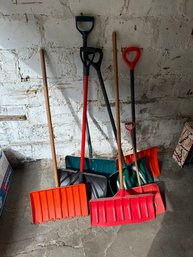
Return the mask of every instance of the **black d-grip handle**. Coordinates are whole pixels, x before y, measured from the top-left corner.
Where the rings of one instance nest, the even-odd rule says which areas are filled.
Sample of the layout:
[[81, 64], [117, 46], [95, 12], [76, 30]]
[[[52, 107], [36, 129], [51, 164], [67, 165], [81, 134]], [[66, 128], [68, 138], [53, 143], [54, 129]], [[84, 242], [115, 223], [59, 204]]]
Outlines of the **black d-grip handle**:
[[89, 60], [91, 65], [96, 69], [100, 69], [101, 63], [102, 63], [103, 55], [102, 49], [98, 48], [88, 47], [84, 47], [86, 48], [83, 48], [87, 59]]
[[[76, 21], [76, 27], [78, 31], [82, 34], [83, 40], [83, 46], [86, 47], [87, 45], [87, 37], [88, 35], [92, 30], [94, 26], [94, 17], [90, 16], [77, 16], [75, 17]], [[85, 29], [81, 28], [81, 22], [82, 24], [85, 23], [90, 23], [90, 27], [87, 29]]]
[[95, 57], [96, 51], [95, 53], [95, 48], [85, 47], [81, 47], [80, 50], [80, 57], [82, 61], [84, 69], [84, 75], [89, 75], [89, 70], [90, 66], [92, 63]]

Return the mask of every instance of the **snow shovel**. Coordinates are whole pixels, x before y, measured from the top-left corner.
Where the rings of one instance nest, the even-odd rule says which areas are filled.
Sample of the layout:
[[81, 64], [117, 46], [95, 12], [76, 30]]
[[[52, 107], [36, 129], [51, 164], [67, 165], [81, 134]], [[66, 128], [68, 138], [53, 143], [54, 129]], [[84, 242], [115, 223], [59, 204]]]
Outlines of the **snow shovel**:
[[124, 189], [123, 185], [122, 168], [121, 143], [120, 119], [119, 104], [118, 79], [117, 55], [116, 38], [116, 34], [117, 33], [113, 32], [113, 48], [114, 70], [115, 87], [116, 109], [117, 131], [118, 152], [120, 183], [120, 189], [118, 193], [114, 197], [95, 200], [90, 200], [90, 210], [91, 226], [112, 226], [125, 224], [129, 224], [147, 221], [155, 218], [155, 213], [153, 203], [153, 194], [134, 195], [130, 196]]
[[[127, 164], [127, 169], [124, 169], [123, 167], [123, 178], [124, 188], [127, 189], [137, 186], [138, 186], [138, 182], [137, 180], [135, 168], [134, 163], [129, 163], [131, 164]], [[152, 183], [154, 181], [148, 171], [146, 165], [146, 158], [144, 157], [142, 158], [137, 159], [138, 166], [139, 168], [139, 173], [142, 186], [143, 185], [148, 183]], [[120, 173], [116, 171], [115, 173], [111, 174], [108, 178], [108, 184], [109, 190], [112, 194], [113, 195], [117, 193], [119, 189], [120, 185], [119, 174]]]
[[[84, 65], [84, 79], [83, 106], [82, 127], [81, 151], [81, 157], [73, 157], [76, 159], [80, 160], [79, 164], [80, 169], [79, 167], [80, 172], [78, 171], [61, 170], [59, 171], [60, 185], [63, 186], [80, 183], [80, 179], [85, 179], [86, 188], [87, 192], [87, 197], [88, 199], [93, 198], [98, 198], [105, 197], [107, 193], [107, 180], [105, 176], [102, 176], [97, 174], [82, 172], [84, 171], [85, 157], [84, 159], [85, 151], [85, 147], [86, 125], [86, 118], [87, 104], [88, 82], [88, 78], [90, 66], [90, 62], [87, 57], [87, 52], [86, 54], [85, 48], [81, 47], [80, 50], [80, 56], [82, 61]], [[94, 58], [94, 52], [92, 58]], [[81, 172], [82, 176], [80, 177]]]
[[[87, 48], [89, 52], [95, 51], [98, 55], [98, 59], [95, 59], [91, 61], [91, 66], [94, 67], [97, 73], [101, 88], [105, 102], [107, 109], [109, 117], [113, 131], [116, 140], [117, 142], [117, 132], [116, 128], [115, 123], [110, 105], [108, 97], [104, 83], [103, 77], [102, 76], [101, 69], [100, 69], [103, 57], [103, 54], [102, 49], [98, 48], [92, 48], [91, 47]], [[144, 184], [148, 183], [153, 182], [153, 180], [148, 171], [145, 165], [144, 158], [140, 160], [139, 158], [138, 162], [140, 163], [140, 167], [139, 172], [140, 170], [140, 175], [141, 179]], [[126, 165], [124, 158], [122, 149], [121, 148], [121, 153], [123, 161], [123, 170], [125, 171], [124, 173], [126, 173], [128, 169], [131, 169], [132, 165], [132, 164], [127, 167], [129, 165]], [[129, 187], [136, 185], [134, 181], [132, 180], [128, 183], [129, 177], [128, 179], [126, 175], [124, 176], [125, 182], [126, 185], [127, 183]], [[111, 171], [111, 175], [113, 174]]]
[[52, 161], [54, 172], [55, 184], [56, 188], [49, 189], [31, 192], [30, 195], [30, 200], [32, 215], [32, 222], [36, 224], [51, 220], [70, 218], [77, 216], [88, 216], [88, 206], [87, 202], [86, 189], [84, 184], [79, 184], [72, 186], [63, 187], [59, 187], [59, 184], [57, 170], [56, 156], [54, 144], [54, 138], [52, 125], [50, 108], [46, 75], [46, 68], [45, 64], [44, 49], [40, 49], [40, 55], [44, 88], [44, 93], [49, 132], [51, 148], [52, 156]]
[[[135, 102], [134, 73], [134, 69], [139, 60], [139, 59], [141, 55], [140, 49], [137, 47], [127, 47], [129, 48], [125, 48], [122, 54], [122, 57], [125, 63], [126, 63], [130, 70], [130, 78], [131, 98], [131, 104], [132, 122], [136, 123], [135, 122]], [[153, 178], [154, 178], [160, 175], [160, 171], [158, 162], [157, 153], [157, 147], [154, 147], [143, 150], [139, 152], [137, 152], [136, 141], [136, 129], [134, 128], [133, 134], [133, 138], [134, 146], [137, 158], [146, 157], [146, 165]], [[134, 159], [133, 155], [128, 155], [124, 157], [127, 164], [134, 161]], [[129, 54], [134, 54], [135, 56], [133, 60], [129, 60], [128, 57]], [[118, 160], [117, 163], [118, 165]]]
[[[116, 161], [114, 160], [101, 159], [93, 158], [92, 144], [91, 140], [89, 126], [88, 121], [86, 118], [86, 122], [87, 142], [88, 146], [89, 158], [84, 158], [84, 163], [85, 171], [88, 172], [92, 172], [93, 174], [97, 174], [109, 176], [106, 173], [108, 170], [114, 172], [116, 171]], [[77, 30], [81, 33], [83, 41], [83, 43], [84, 51], [88, 53], [87, 42], [88, 36], [93, 29], [94, 27], [94, 17], [90, 16], [76, 16], [76, 26]], [[66, 168], [69, 169], [75, 170], [79, 170], [80, 164], [80, 157], [68, 155], [65, 159]], [[63, 177], [61, 181], [60, 179], [60, 185], [65, 185], [66, 181]], [[83, 73], [84, 75], [84, 70], [85, 68], [83, 63], [83, 65]], [[95, 50], [92, 54], [92, 55], [95, 54]], [[90, 62], [92, 61], [91, 59]]]
[[144, 193], [153, 193], [154, 195], [154, 202], [156, 214], [161, 214], [165, 212], [165, 207], [163, 203], [163, 202], [158, 185], [154, 183], [148, 184], [142, 186], [141, 184], [139, 172], [138, 165], [136, 157], [136, 153], [135, 151], [134, 144], [133, 140], [132, 133], [134, 130], [135, 124], [132, 122], [126, 122], [125, 125], [125, 127], [127, 131], [130, 135], [133, 151], [134, 158], [135, 162], [136, 174], [137, 175], [138, 187], [134, 187], [126, 191], [130, 194], [133, 195]]
[[[116, 160], [95, 159], [85, 158], [85, 171], [89, 172], [89, 169], [93, 173], [103, 175], [107, 177], [108, 181], [108, 195], [114, 195], [118, 190], [118, 184], [116, 180], [118, 179], [118, 174], [116, 166]], [[98, 48], [89, 47], [85, 48], [92, 67], [96, 70], [107, 109], [111, 124], [115, 138], [117, 140], [117, 133], [115, 123], [107, 94], [102, 75], [100, 68], [102, 63], [103, 55], [102, 49]], [[132, 174], [136, 175], [135, 171], [132, 171], [132, 164], [126, 165], [123, 154], [122, 150], [121, 150], [124, 166], [124, 180], [125, 188], [130, 188], [138, 185], [137, 182], [132, 179], [133, 175]], [[140, 174], [143, 184], [149, 183], [153, 181], [147, 169], [145, 164], [144, 159], [139, 159]], [[66, 164], [66, 168], [78, 170], [79, 166], [80, 161], [78, 157], [68, 156], [65, 158]], [[90, 59], [90, 55], [92, 58], [93, 52], [98, 56], [92, 60]], [[127, 174], [130, 173], [130, 175]]]

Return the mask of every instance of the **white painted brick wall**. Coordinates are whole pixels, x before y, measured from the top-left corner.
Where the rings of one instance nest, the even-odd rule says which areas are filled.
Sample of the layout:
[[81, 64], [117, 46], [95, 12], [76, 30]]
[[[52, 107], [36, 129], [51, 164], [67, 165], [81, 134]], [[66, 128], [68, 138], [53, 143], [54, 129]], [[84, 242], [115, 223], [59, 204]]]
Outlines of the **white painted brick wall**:
[[[124, 120], [131, 120], [130, 103], [129, 70], [122, 60], [121, 55], [121, 48], [134, 44], [142, 48], [142, 55], [139, 63], [136, 68], [136, 112], [138, 123], [137, 133], [139, 150], [156, 145], [163, 149], [169, 149], [174, 148], [184, 123], [187, 119], [192, 118], [193, 80], [193, 38], [191, 34], [193, 26], [192, 1], [144, 0], [97, 1], [91, 0], [60, 0], [55, 1], [47, 0], [34, 1], [24, 0], [1, 0], [0, 11], [0, 115], [26, 115], [27, 119], [23, 121], [1, 121], [0, 132], [0, 143], [2, 147], [11, 149], [19, 159], [28, 159], [51, 158], [42, 84], [39, 53], [40, 47], [44, 47], [46, 51], [46, 62], [53, 124], [58, 157], [64, 158], [68, 154], [80, 154], [80, 147], [83, 87], [82, 78], [82, 65], [79, 55], [79, 48], [82, 44], [82, 37], [75, 27], [75, 16], [81, 13], [95, 16], [95, 27], [88, 40], [88, 46], [103, 47], [104, 58], [101, 68], [112, 110], [115, 114], [112, 56], [112, 43], [111, 34], [115, 29], [118, 34], [118, 52], [120, 87], [120, 97], [122, 140], [124, 151], [128, 152], [131, 148], [129, 139], [123, 126]], [[116, 145], [109, 120], [104, 101], [95, 70], [91, 69], [88, 100], [88, 116], [93, 144], [93, 150], [95, 155], [112, 157], [116, 155]], [[86, 154], [88, 150], [86, 146]]]

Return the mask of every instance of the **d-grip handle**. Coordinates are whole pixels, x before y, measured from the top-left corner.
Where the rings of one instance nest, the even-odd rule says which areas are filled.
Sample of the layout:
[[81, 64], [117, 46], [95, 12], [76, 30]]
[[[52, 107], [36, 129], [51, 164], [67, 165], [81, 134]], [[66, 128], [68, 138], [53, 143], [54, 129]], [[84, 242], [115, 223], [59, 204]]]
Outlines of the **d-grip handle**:
[[[91, 65], [95, 67], [96, 69], [100, 69], [101, 63], [102, 63], [103, 55], [102, 49], [98, 48], [88, 47], [84, 47], [83, 49], [85, 56], [86, 54], [86, 59], [90, 61]], [[93, 57], [94, 54], [94, 59]]]
[[127, 131], [127, 133], [128, 131], [130, 135], [131, 135], [135, 127], [135, 123], [133, 122], [125, 122], [125, 127]]
[[[134, 69], [140, 58], [141, 54], [140, 48], [136, 47], [127, 47], [129, 48], [125, 48], [122, 54], [122, 57], [124, 61], [128, 66], [130, 70], [134, 70]], [[136, 54], [135, 55], [134, 59], [133, 60], [129, 60], [128, 55], [132, 53]]]
[[[94, 17], [90, 16], [77, 16], [75, 17], [76, 21], [76, 27], [78, 31], [82, 34], [84, 42], [84, 46], [86, 46], [86, 42], [88, 34], [91, 32], [94, 26]], [[90, 28], [88, 29], [82, 29], [80, 25], [82, 23], [90, 23]]]
[[[94, 47], [92, 51], [88, 51], [89, 48], [87, 47], [81, 47], [80, 50], [80, 57], [82, 61], [84, 69], [84, 75], [88, 75], [87, 76], [89, 75], [89, 70], [90, 66], [93, 61], [95, 57], [95, 53], [94, 49], [95, 49]], [[90, 58], [88, 57], [90, 54]]]

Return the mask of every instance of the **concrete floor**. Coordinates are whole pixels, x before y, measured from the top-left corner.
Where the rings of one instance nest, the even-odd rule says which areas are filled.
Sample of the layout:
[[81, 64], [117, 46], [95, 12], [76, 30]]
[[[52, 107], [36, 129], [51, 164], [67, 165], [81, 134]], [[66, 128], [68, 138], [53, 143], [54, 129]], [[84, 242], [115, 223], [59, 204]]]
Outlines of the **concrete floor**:
[[159, 184], [165, 192], [167, 208], [167, 212], [163, 215], [159, 216], [154, 220], [146, 223], [127, 225], [116, 227], [89, 227], [89, 217], [64, 220], [34, 225], [31, 222], [31, 215], [29, 203], [29, 192], [35, 190], [49, 188], [53, 184], [51, 163], [41, 161], [27, 164], [15, 171], [2, 217], [0, 219], [0, 256], [3, 257], [62, 257], [66, 256], [71, 257], [154, 257], [193, 257], [193, 199], [193, 166], [186, 167], [181, 170], [171, 157], [161, 156], [161, 175]]

